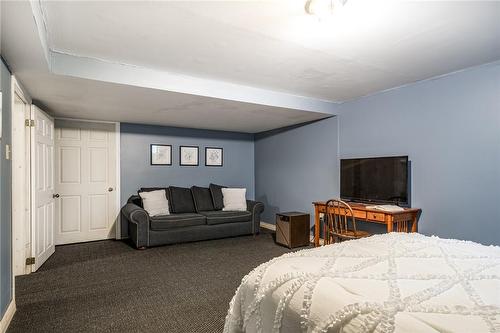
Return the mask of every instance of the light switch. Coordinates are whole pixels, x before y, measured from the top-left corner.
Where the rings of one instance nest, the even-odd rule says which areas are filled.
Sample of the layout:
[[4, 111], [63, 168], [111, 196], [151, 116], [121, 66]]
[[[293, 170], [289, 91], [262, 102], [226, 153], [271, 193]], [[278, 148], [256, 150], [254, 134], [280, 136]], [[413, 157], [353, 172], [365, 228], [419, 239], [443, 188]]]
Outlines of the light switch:
[[5, 148], [5, 152], [6, 156], [5, 155], [6, 160], [10, 160], [11, 156], [11, 150], [10, 145], [6, 144]]

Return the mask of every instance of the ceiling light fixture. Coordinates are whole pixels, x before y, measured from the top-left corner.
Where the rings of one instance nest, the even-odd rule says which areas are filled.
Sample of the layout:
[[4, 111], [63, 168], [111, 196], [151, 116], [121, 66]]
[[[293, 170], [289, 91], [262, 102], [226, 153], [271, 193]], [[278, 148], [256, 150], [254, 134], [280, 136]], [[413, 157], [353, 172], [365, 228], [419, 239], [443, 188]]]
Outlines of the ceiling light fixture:
[[344, 6], [347, 0], [307, 0], [305, 4], [305, 10], [308, 14], [316, 16], [321, 19], [321, 18], [325, 18], [333, 15], [335, 11]]

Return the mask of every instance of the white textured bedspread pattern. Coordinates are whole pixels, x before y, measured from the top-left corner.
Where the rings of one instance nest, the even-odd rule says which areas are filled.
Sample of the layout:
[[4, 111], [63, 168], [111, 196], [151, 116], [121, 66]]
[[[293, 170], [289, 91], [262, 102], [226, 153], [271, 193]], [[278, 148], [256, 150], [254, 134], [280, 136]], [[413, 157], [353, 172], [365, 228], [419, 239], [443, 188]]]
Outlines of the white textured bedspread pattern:
[[468, 332], [500, 332], [500, 247], [482, 245], [466, 241], [450, 240], [424, 236], [416, 233], [391, 233], [282, 255], [259, 266], [243, 278], [242, 282], [231, 302], [226, 320], [224, 332], [344, 332]]

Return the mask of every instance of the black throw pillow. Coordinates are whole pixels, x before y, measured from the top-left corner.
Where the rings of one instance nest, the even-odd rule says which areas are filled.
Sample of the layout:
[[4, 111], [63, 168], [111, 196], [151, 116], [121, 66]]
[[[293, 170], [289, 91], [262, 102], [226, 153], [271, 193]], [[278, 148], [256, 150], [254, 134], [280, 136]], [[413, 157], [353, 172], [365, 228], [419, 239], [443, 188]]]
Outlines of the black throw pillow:
[[170, 193], [172, 213], [196, 213], [196, 210], [191, 191], [189, 188], [184, 188], [172, 186], [168, 188]]
[[219, 185], [215, 184], [210, 184], [209, 187], [211, 194], [213, 203], [215, 210], [222, 210], [224, 206], [223, 199], [222, 188], [226, 188], [226, 186]]
[[214, 210], [214, 206], [212, 201], [212, 197], [209, 188], [200, 187], [196, 186], [192, 186], [191, 189], [196, 209], [198, 212], [205, 211], [212, 211]]
[[142, 208], [143, 206], [142, 200], [140, 196], [138, 195], [132, 195], [127, 201], [127, 203], [131, 203], [136, 205]]

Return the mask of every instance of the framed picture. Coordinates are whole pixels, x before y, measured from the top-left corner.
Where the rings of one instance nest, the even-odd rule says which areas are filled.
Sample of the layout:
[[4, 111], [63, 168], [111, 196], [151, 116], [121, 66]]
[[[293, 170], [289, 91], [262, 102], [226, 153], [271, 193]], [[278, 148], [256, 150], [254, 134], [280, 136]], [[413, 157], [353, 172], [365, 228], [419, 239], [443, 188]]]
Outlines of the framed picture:
[[151, 144], [150, 147], [150, 164], [153, 165], [172, 165], [172, 146], [170, 145], [156, 144]]
[[180, 146], [180, 165], [183, 166], [198, 166], [199, 164], [199, 148], [196, 146]]
[[222, 167], [223, 165], [223, 148], [210, 147], [206, 147], [205, 150], [205, 166], [213, 166]]

